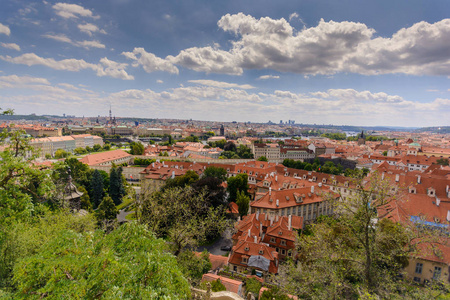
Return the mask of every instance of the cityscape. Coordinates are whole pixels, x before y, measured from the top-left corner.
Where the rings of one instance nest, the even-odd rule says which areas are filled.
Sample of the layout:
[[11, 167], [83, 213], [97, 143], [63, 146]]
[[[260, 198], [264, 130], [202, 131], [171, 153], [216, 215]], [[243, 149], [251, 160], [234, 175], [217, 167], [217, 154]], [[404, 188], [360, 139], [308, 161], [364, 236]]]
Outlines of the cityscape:
[[5, 1], [0, 16], [0, 264], [0, 299], [285, 299], [447, 299], [450, 295], [450, 85], [450, 3], [413, 1], [407, 7], [385, 1], [366, 3], [245, 1], [214, 2], [186, 1], [177, 4], [164, 1], [114, 0], [105, 2]]

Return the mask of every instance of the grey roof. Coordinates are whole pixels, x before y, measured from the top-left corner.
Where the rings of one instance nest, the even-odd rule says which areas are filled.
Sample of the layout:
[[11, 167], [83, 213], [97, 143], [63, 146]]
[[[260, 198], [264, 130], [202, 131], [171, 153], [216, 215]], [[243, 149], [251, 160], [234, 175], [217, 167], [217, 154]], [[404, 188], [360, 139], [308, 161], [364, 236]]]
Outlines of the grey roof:
[[251, 255], [248, 261], [248, 266], [255, 267], [261, 269], [265, 271], [268, 271], [270, 263], [270, 260], [262, 256], [258, 255], [253, 255], [252, 257]]

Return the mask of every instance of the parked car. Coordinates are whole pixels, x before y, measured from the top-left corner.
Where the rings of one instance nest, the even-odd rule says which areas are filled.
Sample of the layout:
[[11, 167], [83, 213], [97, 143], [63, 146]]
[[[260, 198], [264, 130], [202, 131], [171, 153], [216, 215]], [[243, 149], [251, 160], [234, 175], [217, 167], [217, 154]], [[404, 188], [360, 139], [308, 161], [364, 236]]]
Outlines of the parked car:
[[222, 246], [220, 249], [223, 251], [231, 251], [231, 248], [233, 247], [229, 246]]

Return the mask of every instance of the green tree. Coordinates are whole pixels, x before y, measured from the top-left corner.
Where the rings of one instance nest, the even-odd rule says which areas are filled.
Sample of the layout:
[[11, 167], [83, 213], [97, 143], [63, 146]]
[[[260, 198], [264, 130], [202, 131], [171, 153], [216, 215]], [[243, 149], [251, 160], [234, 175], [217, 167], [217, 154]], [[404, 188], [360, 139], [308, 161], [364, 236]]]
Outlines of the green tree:
[[93, 146], [93, 150], [96, 152], [100, 151], [102, 148], [99, 144], [96, 144]]
[[268, 161], [267, 157], [263, 156], [262, 156], [258, 158], [257, 161], [261, 161], [268, 162]]
[[177, 261], [180, 268], [185, 277], [188, 279], [191, 284], [198, 285], [203, 275], [207, 273], [211, 269], [212, 265], [209, 258], [209, 254], [205, 249], [198, 257], [194, 252], [190, 250], [183, 250], [177, 257]]
[[92, 196], [91, 197], [94, 208], [97, 208], [102, 200], [104, 195], [104, 182], [103, 178], [101, 174], [98, 170], [94, 170], [91, 181]]
[[103, 149], [103, 150], [108, 151], [111, 149], [111, 145], [109, 144], [104, 144]]
[[252, 159], [254, 157], [252, 153], [250, 148], [244, 145], [241, 145], [237, 148], [236, 153], [240, 158], [245, 159]]
[[138, 209], [138, 216], [141, 221], [149, 226], [149, 229], [153, 231], [159, 237], [167, 237], [174, 253], [178, 255], [182, 250], [188, 246], [194, 247], [203, 242], [213, 234], [223, 232], [227, 223], [225, 219], [225, 209], [222, 207], [214, 208], [209, 204], [204, 192], [198, 193], [189, 186], [183, 188], [177, 187], [148, 195], [143, 194], [141, 206]]
[[238, 191], [243, 191], [246, 196], [249, 196], [248, 189], [248, 175], [244, 173], [241, 173], [227, 179], [227, 189], [229, 193], [229, 201], [232, 202], [236, 202], [237, 196]]
[[97, 298], [108, 299], [178, 299], [190, 297], [190, 290], [188, 282], [182, 275], [175, 258], [166, 251], [166, 245], [163, 240], [155, 238], [153, 234], [144, 227], [131, 221], [108, 234], [100, 231], [94, 233], [88, 232], [80, 234], [67, 230], [63, 231], [39, 249], [39, 253], [20, 260], [14, 268], [14, 280], [17, 286], [17, 291], [13, 295], [13, 299], [37, 299], [47, 297], [51, 299], [93, 299]]
[[65, 158], [69, 156], [70, 154], [71, 153], [64, 151], [66, 150], [61, 149], [57, 149], [55, 152], [54, 157], [57, 159]]
[[244, 191], [238, 191], [237, 194], [237, 198], [236, 203], [238, 206], [239, 213], [241, 217], [247, 215], [249, 208], [250, 197], [245, 194]]
[[448, 166], [449, 164], [449, 159], [447, 158], [441, 158], [437, 160], [436, 163], [440, 165]]
[[96, 217], [99, 222], [106, 221], [111, 221], [116, 219], [118, 212], [118, 211], [111, 197], [106, 196], [103, 199], [95, 212]]
[[124, 186], [124, 182], [122, 174], [122, 167], [118, 167], [114, 166], [110, 169], [109, 183], [110, 181], [109, 193], [110, 197], [114, 200], [115, 205], [119, 205], [122, 201], [122, 199], [125, 195], [126, 194]]
[[272, 299], [279, 300], [292, 300], [286, 294], [279, 289], [277, 288], [271, 288], [273, 289], [265, 290], [262, 294], [260, 300], [274, 300]]
[[196, 172], [192, 170], [188, 170], [184, 175], [173, 178], [168, 179], [165, 184], [162, 188], [162, 190], [168, 189], [176, 187], [184, 187], [192, 184], [198, 181], [200, 177], [199, 176]]
[[250, 278], [246, 280], [246, 289], [247, 293], [250, 292], [257, 298], [259, 296], [259, 292], [262, 286], [260, 282], [257, 280], [253, 278]]
[[222, 181], [226, 181], [226, 178], [227, 172], [224, 168], [218, 167], [210, 166], [206, 168], [203, 173], [203, 177], [214, 177], [219, 179]]
[[83, 194], [80, 199], [80, 203], [81, 209], [88, 210], [86, 211], [92, 212], [93, 209], [88, 192], [87, 191], [83, 186], [79, 186], [78, 189], [79, 191], [83, 193]]
[[135, 155], [143, 155], [145, 150], [143, 144], [139, 142], [131, 142], [130, 145], [130, 154]]

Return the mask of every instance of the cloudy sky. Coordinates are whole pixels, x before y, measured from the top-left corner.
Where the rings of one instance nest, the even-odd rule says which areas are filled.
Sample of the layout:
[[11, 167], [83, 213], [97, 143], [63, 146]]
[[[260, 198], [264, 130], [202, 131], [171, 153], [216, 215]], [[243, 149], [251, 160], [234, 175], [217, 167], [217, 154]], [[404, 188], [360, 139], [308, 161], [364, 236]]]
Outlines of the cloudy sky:
[[2, 0], [0, 12], [0, 108], [14, 108], [16, 114], [67, 114], [81, 116], [107, 115], [110, 104], [116, 116], [258, 122], [294, 120], [298, 123], [405, 126], [433, 126], [450, 125], [450, 0], [424, 1], [383, 1], [335, 0], [323, 1], [301, 0], [234, 0], [222, 1], [200, 0], [113, 0], [66, 2], [49, 1]]

